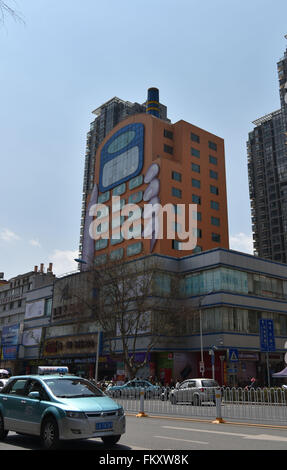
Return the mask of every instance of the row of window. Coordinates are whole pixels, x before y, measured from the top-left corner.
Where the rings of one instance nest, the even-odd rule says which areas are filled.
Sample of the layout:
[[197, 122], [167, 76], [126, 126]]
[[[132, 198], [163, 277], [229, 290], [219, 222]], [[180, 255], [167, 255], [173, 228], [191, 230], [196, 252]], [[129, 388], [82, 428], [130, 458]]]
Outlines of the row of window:
[[[172, 179], [181, 182], [182, 180], [182, 174], [178, 172], [174, 171], [172, 171]], [[201, 171], [200, 165], [197, 164], [192, 162], [191, 165], [191, 170], [197, 173], [200, 173]], [[218, 177], [218, 172], [214, 171], [215, 170], [210, 170], [209, 173], [210, 178], [216, 179], [217, 181]]]
[[[182, 242], [181, 242], [177, 240], [172, 240], [172, 249], [177, 250], [181, 250], [182, 248]], [[219, 243], [221, 242], [221, 238], [220, 234], [212, 232], [211, 235], [211, 241], [216, 242], [214, 243]], [[193, 236], [197, 238], [197, 239], [201, 239], [202, 237], [202, 229], [198, 228], [192, 230], [194, 230]], [[198, 246], [193, 250], [194, 253], [202, 251], [202, 247]]]
[[[174, 187], [172, 187], [172, 196], [182, 199], [182, 190], [178, 188]], [[217, 186], [211, 185], [210, 186], [210, 193], [215, 195], [219, 195], [219, 190]], [[201, 185], [200, 181], [195, 179], [192, 179], [192, 186], [195, 188], [200, 189]], [[193, 202], [195, 202], [194, 200]]]
[[[138, 242], [131, 244], [126, 247], [126, 255], [127, 257], [134, 256], [141, 253], [143, 248], [143, 246], [142, 242]], [[110, 252], [109, 257], [111, 261], [113, 261], [120, 260], [124, 258], [124, 248], [122, 247], [117, 249]], [[94, 261], [95, 265], [101, 265], [106, 263], [108, 258], [108, 254], [103, 254], [96, 256]]]
[[[192, 132], [191, 131], [190, 137], [193, 142], [200, 143], [200, 136]], [[164, 137], [169, 139], [172, 140], [173, 140], [173, 132], [169, 130], [165, 129], [164, 130]], [[216, 151], [217, 151], [217, 145], [216, 143], [212, 141], [208, 141], [208, 145], [211, 150]]]
[[[167, 144], [164, 144], [164, 152], [169, 154], [173, 156], [174, 150], [175, 149], [171, 146]], [[194, 157], [200, 158], [200, 150], [193, 147], [192, 146], [190, 150], [191, 156], [196, 156]], [[217, 157], [210, 155], [209, 156], [209, 162], [212, 164], [217, 165], [218, 161]]]

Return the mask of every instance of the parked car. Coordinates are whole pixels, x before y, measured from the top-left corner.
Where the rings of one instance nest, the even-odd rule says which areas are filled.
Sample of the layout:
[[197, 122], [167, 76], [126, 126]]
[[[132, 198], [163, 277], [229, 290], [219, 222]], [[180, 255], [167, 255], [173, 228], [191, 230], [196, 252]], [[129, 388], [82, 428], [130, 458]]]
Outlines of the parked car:
[[22, 434], [40, 436], [45, 449], [52, 449], [57, 448], [60, 440], [68, 440], [94, 438], [100, 437], [105, 445], [114, 445], [125, 431], [125, 416], [123, 408], [100, 390], [89, 381], [77, 376], [59, 374], [54, 375], [31, 375], [11, 377], [8, 383], [0, 392], [0, 440], [4, 439], [10, 430]]
[[160, 396], [161, 391], [161, 387], [153, 384], [146, 380], [134, 379], [122, 385], [109, 386], [106, 391], [109, 396], [116, 397], [139, 397], [142, 389], [144, 390], [144, 396], [147, 398], [155, 397], [156, 396]]
[[196, 378], [186, 380], [181, 383], [178, 388], [172, 389], [170, 392], [169, 397], [171, 404], [184, 403], [190, 403], [193, 405], [200, 405], [204, 402], [215, 402], [215, 393], [219, 386], [215, 380], [207, 378]]

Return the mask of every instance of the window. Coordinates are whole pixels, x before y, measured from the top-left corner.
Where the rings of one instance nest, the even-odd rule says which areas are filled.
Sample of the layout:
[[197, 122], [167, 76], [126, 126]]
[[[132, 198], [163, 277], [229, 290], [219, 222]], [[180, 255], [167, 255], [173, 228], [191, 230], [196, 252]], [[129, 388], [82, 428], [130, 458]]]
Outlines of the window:
[[192, 186], [198, 188], [200, 188], [200, 181], [196, 179], [192, 179]]
[[218, 210], [219, 210], [219, 203], [215, 201], [211, 201], [210, 203], [211, 209]]
[[193, 171], [199, 173], [200, 173], [200, 165], [194, 163], [193, 162], [191, 166], [192, 170]]
[[9, 388], [6, 393], [10, 394], [11, 395], [25, 396], [25, 387], [27, 383], [27, 379], [24, 379], [20, 378], [22, 379], [17, 379], [10, 383]]
[[132, 256], [138, 254], [142, 251], [142, 242], [138, 242], [127, 246], [127, 256]]
[[110, 193], [111, 192], [107, 191], [106, 192], [101, 194], [98, 198], [98, 203], [100, 204], [104, 203], [108, 201], [110, 197]]
[[196, 204], [201, 205], [201, 197], [195, 194], [192, 194], [192, 202]]
[[193, 211], [192, 212], [192, 216], [193, 220], [201, 221], [202, 220], [202, 216], [201, 212]]
[[122, 183], [122, 184], [113, 189], [112, 194], [114, 196], [119, 196], [126, 192], [126, 187], [125, 183]]
[[200, 151], [194, 148], [191, 148], [191, 155], [196, 157], [199, 158], [200, 158]]
[[212, 164], [217, 165], [218, 161], [216, 157], [209, 155], [209, 162]]
[[212, 215], [211, 220], [211, 224], [216, 226], [220, 226], [220, 219], [216, 217], [213, 217]]
[[106, 239], [100, 239], [96, 241], [95, 246], [95, 250], [100, 250], [106, 248], [108, 245], [108, 240]]
[[209, 175], [210, 173], [210, 177], [217, 180], [218, 178], [218, 173], [216, 171], [210, 170]]
[[142, 202], [143, 195], [143, 191], [139, 191], [129, 196], [128, 201], [129, 204], [135, 204], [140, 202], [141, 200]]
[[134, 178], [129, 181], [129, 189], [131, 190], [139, 186], [143, 183], [143, 175], [140, 175]]
[[194, 228], [192, 229], [193, 235], [194, 237], [198, 238], [202, 238], [202, 230], [198, 228]]
[[123, 258], [124, 251], [123, 248], [119, 248], [119, 249], [111, 251], [110, 255], [110, 259], [113, 260], [119, 260]]
[[210, 192], [213, 194], [218, 195], [219, 193], [218, 187], [211, 185], [210, 186]]
[[180, 189], [173, 187], [172, 188], [172, 196], [180, 198], [182, 198], [182, 191]]
[[200, 138], [197, 134], [191, 133], [191, 140], [195, 142], [200, 143]]
[[179, 250], [181, 250], [181, 242], [180, 242], [176, 240], [172, 240], [172, 249]]
[[220, 234], [214, 233], [212, 233], [212, 241], [217, 242], [219, 243], [220, 241]]
[[173, 132], [170, 131], [166, 129], [164, 129], [164, 137], [168, 138], [172, 140], [173, 138]]
[[202, 247], [198, 245], [194, 248], [193, 253], [197, 253], [202, 252]]
[[217, 151], [217, 144], [211, 141], [209, 141], [208, 144], [210, 149], [215, 150], [213, 151]]
[[175, 172], [177, 171], [172, 171], [172, 179], [177, 181], [180, 182], [182, 181], [182, 177], [181, 173]]
[[173, 147], [172, 147], [168, 145], [164, 144], [164, 152], [169, 154], [173, 155]]

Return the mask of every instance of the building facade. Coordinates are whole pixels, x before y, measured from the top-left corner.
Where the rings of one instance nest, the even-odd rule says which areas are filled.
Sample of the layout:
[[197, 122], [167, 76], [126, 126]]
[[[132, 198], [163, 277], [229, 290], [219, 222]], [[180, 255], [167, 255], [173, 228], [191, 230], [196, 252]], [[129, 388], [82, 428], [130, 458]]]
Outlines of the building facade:
[[47, 324], [47, 320], [49, 316], [52, 294], [52, 288], [55, 276], [52, 271], [52, 264], [50, 264], [46, 272], [42, 263], [39, 270], [37, 265], [33, 271], [19, 275], [11, 279], [4, 285], [0, 287], [0, 317], [1, 351], [1, 368], [8, 369], [12, 374], [25, 373], [29, 364], [24, 362], [30, 358], [39, 359], [41, 338], [43, 325]]
[[[132, 258], [150, 253], [155, 253], [178, 257], [218, 247], [229, 248], [225, 166], [224, 140], [219, 137], [182, 120], [174, 124], [161, 117], [158, 89], [149, 89], [146, 111], [124, 119], [109, 132], [97, 148], [95, 160], [93, 188], [86, 205], [82, 255], [84, 261], [98, 265], [109, 260]], [[172, 223], [168, 219], [165, 226], [160, 223], [163, 219], [158, 215], [157, 208], [169, 205], [174, 214]], [[182, 232], [186, 229], [193, 238], [191, 245], [185, 243]], [[123, 236], [123, 228], [126, 222], [132, 223], [127, 234]], [[147, 205], [151, 207], [150, 215], [146, 209]], [[130, 209], [131, 205], [136, 205], [135, 209]], [[171, 234], [167, 235], [172, 226]]]
[[281, 108], [254, 121], [255, 128], [249, 135], [247, 144], [249, 185], [254, 246], [254, 253], [262, 257], [287, 263], [287, 155], [286, 147], [287, 115], [287, 100], [286, 96], [287, 80], [287, 50], [277, 64]]
[[[96, 153], [99, 146], [104, 139], [112, 130], [115, 126], [130, 116], [137, 114], [146, 112], [147, 102], [140, 104], [122, 100], [117, 97], [114, 97], [93, 111], [93, 114], [96, 116], [90, 126], [90, 130], [87, 135], [85, 160], [83, 189], [82, 210], [81, 219], [80, 240], [79, 253], [81, 258], [83, 251], [83, 243], [85, 220], [88, 202], [91, 196], [94, 185], [95, 175], [95, 171]], [[159, 111], [161, 119], [168, 120], [167, 115], [167, 109], [163, 104], [159, 103]]]
[[[284, 363], [285, 345], [287, 338], [287, 265], [270, 261], [235, 251], [218, 248], [182, 258], [175, 258], [159, 255], [152, 255], [156, 263], [158, 280], [154, 296], [169, 296], [171, 292], [171, 279], [175, 276], [179, 279], [180, 287], [177, 297], [173, 297], [174, 314], [185, 305], [187, 313], [178, 324], [178, 333], [171, 337], [161, 337], [151, 353], [148, 368], [142, 373], [155, 376], [163, 382], [169, 382], [172, 378], [182, 380], [188, 377], [212, 376], [212, 356], [214, 352], [214, 375], [220, 384], [231, 385], [247, 385], [250, 377], [256, 377], [258, 384], [267, 385], [266, 352], [261, 350], [260, 331], [260, 320], [269, 319], [274, 323], [275, 349], [269, 355], [270, 373], [281, 370]], [[138, 348], [139, 355], [145, 351], [144, 337]], [[119, 360], [118, 367], [120, 376], [123, 365]], [[201, 373], [200, 363], [204, 362], [204, 369]], [[235, 357], [231, 356], [230, 351], [235, 351]], [[120, 356], [120, 341], [118, 351]]]

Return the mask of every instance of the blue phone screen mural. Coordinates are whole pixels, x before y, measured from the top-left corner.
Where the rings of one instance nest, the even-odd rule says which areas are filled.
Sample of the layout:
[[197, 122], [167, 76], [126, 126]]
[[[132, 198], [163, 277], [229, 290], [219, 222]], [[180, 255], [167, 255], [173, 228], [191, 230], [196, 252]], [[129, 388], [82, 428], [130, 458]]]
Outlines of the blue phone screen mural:
[[133, 123], [122, 128], [113, 135], [103, 147], [101, 153], [99, 183], [99, 190], [103, 193], [136, 176], [142, 171], [144, 156], [144, 125], [141, 123]]

